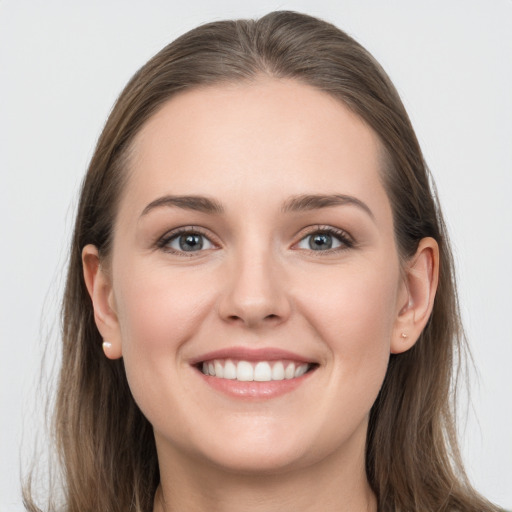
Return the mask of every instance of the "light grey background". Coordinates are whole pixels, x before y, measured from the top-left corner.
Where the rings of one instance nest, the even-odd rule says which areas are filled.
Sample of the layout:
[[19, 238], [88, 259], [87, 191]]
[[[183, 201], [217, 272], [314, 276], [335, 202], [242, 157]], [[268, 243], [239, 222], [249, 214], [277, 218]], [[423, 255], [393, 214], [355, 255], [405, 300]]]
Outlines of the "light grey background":
[[130, 76], [153, 54], [178, 35], [203, 22], [225, 18], [258, 16], [276, 9], [298, 10], [325, 18], [356, 37], [383, 64], [402, 95], [437, 183], [455, 248], [460, 284], [461, 304], [478, 374], [471, 374], [473, 407], [469, 407], [462, 445], [469, 475], [480, 491], [503, 506], [512, 508], [512, 297], [512, 205], [512, 0], [393, 1], [327, 0], [306, 1], [246, 0], [133, 1], [0, 0], [0, 425], [0, 512], [22, 511], [19, 494], [20, 446], [24, 427], [24, 456], [31, 451], [31, 442], [41, 422], [31, 411], [45, 396], [36, 389], [42, 348], [49, 339], [49, 362], [57, 358], [58, 328], [57, 314], [67, 248], [79, 183], [112, 103]]

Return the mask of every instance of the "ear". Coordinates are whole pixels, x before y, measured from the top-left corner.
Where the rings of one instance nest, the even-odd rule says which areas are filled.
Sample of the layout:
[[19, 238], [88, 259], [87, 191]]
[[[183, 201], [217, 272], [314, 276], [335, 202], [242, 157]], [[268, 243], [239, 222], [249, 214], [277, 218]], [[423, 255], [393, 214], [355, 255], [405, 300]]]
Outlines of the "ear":
[[97, 248], [93, 245], [86, 245], [82, 252], [82, 260], [85, 283], [93, 304], [95, 322], [100, 333], [104, 339], [103, 348], [106, 356], [110, 359], [116, 359], [122, 356], [121, 338], [119, 324], [115, 308], [115, 304], [111, 279], [107, 272], [101, 265]]
[[403, 281], [398, 295], [397, 312], [391, 343], [391, 353], [401, 353], [407, 351], [415, 344], [424, 328], [431, 314], [438, 283], [439, 267], [439, 250], [437, 242], [432, 238], [428, 237], [421, 240], [415, 254], [407, 263], [404, 270]]

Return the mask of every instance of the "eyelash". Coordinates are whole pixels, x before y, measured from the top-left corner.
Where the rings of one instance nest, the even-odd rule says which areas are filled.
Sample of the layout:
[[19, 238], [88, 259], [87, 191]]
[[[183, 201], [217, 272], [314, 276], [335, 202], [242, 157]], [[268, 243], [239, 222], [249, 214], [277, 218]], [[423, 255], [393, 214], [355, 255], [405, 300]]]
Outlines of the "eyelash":
[[[338, 240], [342, 245], [336, 248], [331, 248], [324, 250], [305, 249], [320, 255], [325, 254], [334, 254], [354, 247], [355, 243], [352, 237], [346, 231], [330, 226], [319, 225], [315, 226], [311, 226], [306, 233], [303, 234], [298, 242], [293, 245], [295, 247], [309, 237], [320, 234], [328, 235]], [[207, 239], [214, 247], [218, 248], [219, 244], [211, 240], [211, 235], [207, 234], [203, 229], [195, 226], [186, 226], [171, 231], [167, 233], [156, 242], [156, 247], [168, 253], [175, 254], [182, 256], [193, 257], [204, 250], [194, 251], [190, 251], [176, 250], [169, 247], [169, 244], [181, 236], [186, 234], [195, 235], [199, 235]]]
[[204, 230], [195, 226], [186, 226], [184, 227], [178, 228], [167, 233], [156, 242], [156, 247], [168, 253], [188, 257], [192, 257], [203, 251], [188, 251], [176, 250], [170, 247], [169, 244], [176, 239], [183, 235], [200, 235], [209, 241], [214, 247], [218, 247], [218, 244], [211, 240], [211, 235], [207, 234]]
[[331, 248], [324, 250], [317, 250], [309, 249], [310, 252], [320, 255], [332, 255], [352, 248], [356, 245], [354, 239], [344, 230], [325, 225], [317, 225], [309, 227], [307, 232], [303, 234], [298, 242], [293, 246], [296, 246], [307, 238], [320, 234], [328, 235], [336, 239], [341, 242], [341, 246], [336, 248]]

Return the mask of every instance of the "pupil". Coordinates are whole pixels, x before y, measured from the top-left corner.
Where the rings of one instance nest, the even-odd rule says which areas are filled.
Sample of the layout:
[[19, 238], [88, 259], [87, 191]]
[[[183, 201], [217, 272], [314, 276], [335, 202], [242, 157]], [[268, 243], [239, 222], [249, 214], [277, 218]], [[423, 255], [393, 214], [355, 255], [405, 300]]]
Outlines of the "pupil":
[[312, 236], [310, 240], [310, 248], [314, 250], [329, 249], [332, 247], [332, 237], [327, 234], [317, 234]]
[[180, 247], [183, 251], [192, 251], [201, 249], [203, 245], [201, 235], [195, 234], [187, 234], [181, 236], [179, 241]]

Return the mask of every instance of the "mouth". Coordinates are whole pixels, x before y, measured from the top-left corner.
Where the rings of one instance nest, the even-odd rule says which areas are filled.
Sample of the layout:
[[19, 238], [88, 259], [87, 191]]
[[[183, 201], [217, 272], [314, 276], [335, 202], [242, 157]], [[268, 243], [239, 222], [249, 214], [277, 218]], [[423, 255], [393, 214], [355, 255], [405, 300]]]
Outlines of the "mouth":
[[212, 359], [199, 362], [196, 366], [204, 375], [217, 378], [218, 379], [233, 380], [240, 382], [264, 382], [279, 381], [297, 379], [309, 372], [313, 371], [318, 365], [314, 363], [308, 363], [297, 361], [284, 359], [280, 360], [268, 360], [251, 361], [240, 359], [239, 360], [230, 358], [220, 359]]
[[209, 387], [223, 394], [237, 399], [264, 400], [280, 396], [293, 391], [306, 383], [318, 367], [319, 363], [301, 355], [275, 348], [248, 349], [247, 347], [232, 347], [204, 354], [189, 362], [197, 373]]

